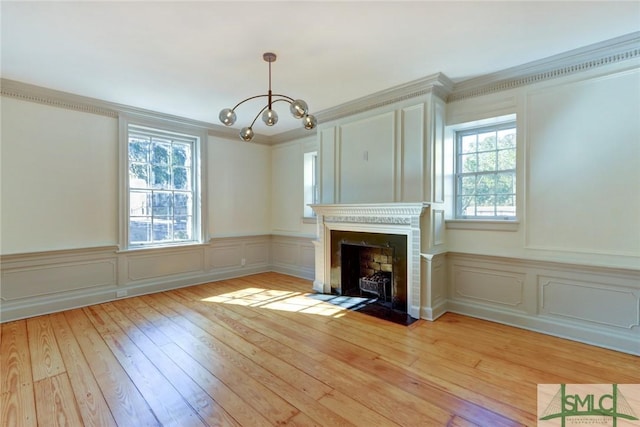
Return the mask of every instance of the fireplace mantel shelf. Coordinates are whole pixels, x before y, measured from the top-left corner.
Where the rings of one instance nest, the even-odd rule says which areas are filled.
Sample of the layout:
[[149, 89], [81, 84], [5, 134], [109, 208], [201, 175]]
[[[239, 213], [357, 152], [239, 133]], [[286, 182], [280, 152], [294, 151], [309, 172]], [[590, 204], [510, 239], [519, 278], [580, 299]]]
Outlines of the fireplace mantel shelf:
[[317, 215], [338, 217], [359, 216], [420, 216], [425, 209], [429, 207], [429, 203], [421, 202], [415, 203], [378, 203], [356, 204], [320, 204], [310, 205]]

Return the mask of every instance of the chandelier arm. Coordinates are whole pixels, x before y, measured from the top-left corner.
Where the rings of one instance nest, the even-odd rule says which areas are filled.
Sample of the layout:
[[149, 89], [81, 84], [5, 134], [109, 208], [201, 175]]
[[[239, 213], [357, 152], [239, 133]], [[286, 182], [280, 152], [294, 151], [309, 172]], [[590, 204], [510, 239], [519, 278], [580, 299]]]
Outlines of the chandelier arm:
[[268, 108], [269, 108], [269, 106], [268, 104], [264, 106], [255, 117], [251, 123], [252, 124], [248, 127], [251, 128], [252, 128], [256, 121], [259, 116]]
[[[272, 102], [272, 104], [280, 101], [289, 103], [290, 105], [292, 102], [294, 102], [289, 99], [277, 98], [279, 99], [274, 99]], [[273, 95], [276, 96], [282, 96], [280, 95]]]
[[[241, 101], [235, 105], [232, 109], [233, 112], [234, 110], [242, 104], [250, 100], [262, 97], [267, 97], [270, 95], [266, 94], [261, 94], [263, 95], [258, 95], [247, 98]], [[278, 95], [276, 96], [280, 96], [282, 95]]]
[[289, 103], [291, 103], [296, 100], [295, 99], [286, 95], [280, 94], [273, 94], [274, 97], [279, 97], [286, 98], [286, 101], [287, 99]]

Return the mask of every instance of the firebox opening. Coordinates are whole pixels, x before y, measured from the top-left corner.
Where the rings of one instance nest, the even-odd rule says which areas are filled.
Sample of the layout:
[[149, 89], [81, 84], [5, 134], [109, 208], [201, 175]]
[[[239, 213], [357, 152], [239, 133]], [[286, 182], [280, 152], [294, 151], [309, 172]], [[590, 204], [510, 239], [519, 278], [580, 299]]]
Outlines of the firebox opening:
[[407, 313], [407, 260], [406, 235], [401, 235], [340, 231], [332, 230], [332, 291], [340, 295], [351, 296], [360, 296], [375, 299], [375, 303], [389, 309], [403, 313]]

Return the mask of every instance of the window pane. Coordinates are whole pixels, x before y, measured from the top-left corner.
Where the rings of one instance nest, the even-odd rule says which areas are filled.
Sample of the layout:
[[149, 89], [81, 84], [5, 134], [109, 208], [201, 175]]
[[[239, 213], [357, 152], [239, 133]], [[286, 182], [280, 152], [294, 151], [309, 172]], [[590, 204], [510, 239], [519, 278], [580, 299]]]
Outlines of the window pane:
[[174, 240], [191, 240], [192, 220], [191, 216], [176, 216], [174, 222]]
[[139, 191], [131, 191], [129, 199], [129, 214], [131, 217], [138, 216], [144, 216], [151, 215], [151, 192]]
[[172, 219], [169, 217], [154, 216], [153, 225], [153, 240], [157, 242], [172, 241], [173, 233]]
[[478, 166], [477, 156], [474, 152], [474, 154], [464, 155], [460, 156], [461, 173], [477, 172]]
[[498, 158], [498, 170], [502, 170], [515, 169], [516, 167], [516, 152], [515, 148], [511, 149], [500, 150], [497, 152]]
[[172, 170], [168, 167], [160, 166], [152, 166], [152, 187], [155, 188], [162, 189], [169, 188], [171, 176], [170, 171]]
[[179, 190], [188, 190], [190, 186], [190, 182], [188, 174], [189, 170], [183, 167], [174, 167], [172, 176], [173, 180], [173, 188]]
[[191, 194], [185, 193], [174, 193], [174, 202], [173, 207], [174, 211], [174, 215], [179, 216], [187, 215], [191, 215], [192, 205], [192, 199]]
[[148, 162], [149, 158], [149, 138], [137, 137], [131, 137], [129, 140], [129, 161], [136, 162]]
[[478, 176], [476, 185], [477, 189], [477, 194], [482, 195], [493, 194], [495, 191], [495, 175], [491, 174], [484, 175]]
[[496, 170], [496, 151], [491, 151], [489, 152], [478, 153], [478, 167], [477, 171], [481, 172], [484, 171], [492, 171]]
[[172, 215], [172, 193], [168, 192], [155, 192], [153, 195], [153, 208], [152, 210], [154, 218], [160, 216], [167, 216]]
[[459, 179], [459, 185], [458, 190], [460, 195], [472, 195], [476, 193], [476, 178], [475, 174], [470, 176], [464, 176]]
[[514, 173], [502, 173], [498, 174], [497, 173], [496, 190], [495, 188], [496, 193], [501, 194], [515, 194], [515, 177]]
[[498, 149], [509, 148], [516, 148], [516, 133], [515, 128], [510, 129], [498, 131], [498, 136], [497, 147]]
[[129, 223], [129, 239], [132, 244], [145, 244], [151, 242], [151, 221], [149, 217], [135, 217], [131, 216]]
[[191, 166], [191, 162], [190, 149], [189, 145], [183, 144], [174, 143], [172, 147], [172, 162], [173, 166], [180, 166], [187, 167]]
[[461, 153], [471, 153], [477, 151], [477, 137], [474, 133], [474, 135], [471, 135], [463, 136], [461, 142]]
[[492, 131], [493, 132], [482, 133], [478, 135], [478, 151], [487, 151], [496, 149], [496, 133]]
[[145, 163], [131, 163], [129, 169], [129, 183], [130, 187], [137, 188], [149, 188], [149, 175], [150, 177], [149, 169], [149, 165]]
[[460, 196], [459, 199], [459, 207], [460, 205], [459, 215], [464, 216], [475, 216], [475, 196]]
[[169, 156], [171, 145], [168, 143], [162, 143], [154, 142], [152, 152], [151, 163], [158, 165], [165, 165], [169, 164], [170, 160]]

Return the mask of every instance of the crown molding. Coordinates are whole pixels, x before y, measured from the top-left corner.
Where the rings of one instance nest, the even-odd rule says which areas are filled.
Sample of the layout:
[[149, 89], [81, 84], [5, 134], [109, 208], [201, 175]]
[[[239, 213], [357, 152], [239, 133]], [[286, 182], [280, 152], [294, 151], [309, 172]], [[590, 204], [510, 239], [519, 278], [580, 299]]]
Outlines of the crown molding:
[[339, 105], [331, 108], [319, 111], [315, 115], [319, 123], [324, 123], [356, 114], [424, 95], [433, 93], [445, 100], [447, 94], [453, 87], [453, 82], [442, 73], [437, 73], [432, 75], [386, 89]]
[[524, 86], [564, 76], [634, 59], [640, 58], [640, 31], [629, 34], [531, 62], [490, 74], [469, 79], [455, 84], [446, 101], [451, 102]]

